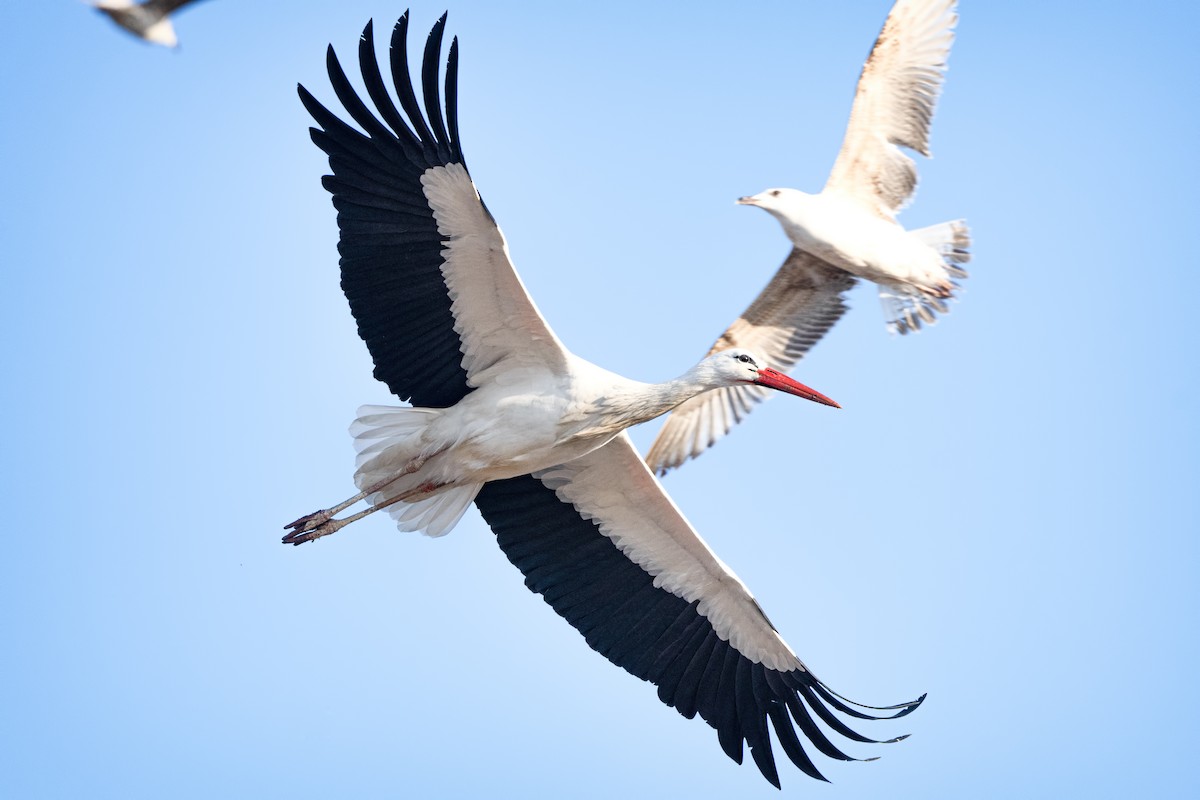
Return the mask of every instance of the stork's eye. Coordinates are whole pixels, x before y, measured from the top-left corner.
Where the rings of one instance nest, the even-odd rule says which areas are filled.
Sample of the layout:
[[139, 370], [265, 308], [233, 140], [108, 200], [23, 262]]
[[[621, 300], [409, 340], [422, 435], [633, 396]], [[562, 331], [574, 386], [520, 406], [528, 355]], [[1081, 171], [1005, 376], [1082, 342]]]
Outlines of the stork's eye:
[[752, 365], [756, 365], [753, 359], [749, 355], [742, 353], [744, 354], [740, 354], [736, 357], [739, 362]]

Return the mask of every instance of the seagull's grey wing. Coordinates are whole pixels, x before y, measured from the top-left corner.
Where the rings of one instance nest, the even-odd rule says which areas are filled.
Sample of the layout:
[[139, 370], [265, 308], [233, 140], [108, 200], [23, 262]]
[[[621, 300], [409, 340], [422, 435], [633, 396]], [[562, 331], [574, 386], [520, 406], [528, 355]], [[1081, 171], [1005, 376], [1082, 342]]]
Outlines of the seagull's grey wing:
[[928, 157], [929, 130], [936, 102], [940, 93], [957, 18], [957, 0], [898, 0], [888, 17], [861, 74], [843, 145], [825, 188], [854, 196], [889, 219], [910, 200], [917, 183], [916, 163], [899, 149], [903, 146]]
[[153, 10], [160, 13], [165, 16], [170, 14], [180, 8], [201, 1], [199, 0], [149, 0], [143, 5], [149, 10]]
[[[790, 369], [822, 338], [847, 309], [844, 294], [856, 281], [852, 275], [798, 248], [793, 250], [771, 281], [740, 317], [721, 335], [710, 349], [709, 354], [733, 347], [745, 347], [766, 358], [769, 366], [784, 371]], [[660, 475], [697, 456], [725, 435], [760, 402], [772, 393], [770, 389], [748, 384], [705, 392], [683, 403], [669, 415], [646, 457], [650, 469]]]

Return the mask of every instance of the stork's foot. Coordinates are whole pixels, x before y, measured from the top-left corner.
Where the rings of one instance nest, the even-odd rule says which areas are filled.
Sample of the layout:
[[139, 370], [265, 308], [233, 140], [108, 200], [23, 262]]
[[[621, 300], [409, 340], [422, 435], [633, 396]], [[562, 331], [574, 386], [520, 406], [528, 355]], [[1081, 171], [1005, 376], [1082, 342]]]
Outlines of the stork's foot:
[[346, 523], [332, 518], [337, 509], [324, 509], [304, 516], [283, 527], [291, 531], [282, 538], [283, 543], [297, 545], [310, 541], [335, 532]]
[[300, 533], [311, 530], [325, 523], [330, 520], [335, 512], [334, 509], [324, 509], [301, 517], [294, 521], [284, 526], [285, 530], [289, 529], [296, 533]]
[[281, 538], [284, 544], [299, 545], [334, 533], [350, 521], [350, 519], [332, 519], [332, 514], [330, 510], [322, 510], [301, 518], [285, 527], [293, 530]]
[[[444, 485], [429, 481], [368, 508], [340, 519], [334, 519], [335, 515], [393, 482], [401, 476], [397, 475], [388, 478], [366, 489], [362, 492], [335, 506], [302, 517], [285, 526], [291, 532], [282, 537], [283, 543], [297, 545], [332, 534], [346, 525], [384, 508], [418, 495], [429, 494]], [[415, 470], [406, 470], [405, 474]]]

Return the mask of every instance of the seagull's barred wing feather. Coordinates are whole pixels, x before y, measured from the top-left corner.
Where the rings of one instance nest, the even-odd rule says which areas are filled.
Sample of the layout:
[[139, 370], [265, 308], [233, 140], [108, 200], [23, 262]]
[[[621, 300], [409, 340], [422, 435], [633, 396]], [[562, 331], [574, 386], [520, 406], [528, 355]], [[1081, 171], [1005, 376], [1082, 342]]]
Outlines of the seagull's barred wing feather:
[[182, 7], [199, 1], [201, 0], [151, 0], [143, 4], [148, 11], [151, 10], [164, 16], [168, 15]]
[[917, 183], [916, 163], [898, 147], [906, 147], [928, 157], [929, 131], [937, 99], [940, 93], [957, 18], [957, 0], [899, 0], [888, 17], [861, 73], [843, 145], [825, 189], [850, 194], [875, 207], [881, 216], [890, 217], [910, 200]]
[[841, 701], [805, 668], [777, 633], [747, 589], [696, 534], [641, 461], [627, 436], [623, 433], [607, 445], [579, 459], [537, 474], [486, 484], [475, 500], [509, 560], [523, 572], [526, 584], [583, 634], [589, 646], [632, 674], [657, 686], [660, 699], [690, 719], [698, 714], [715, 729], [724, 752], [741, 764], [744, 743], [764, 776], [779, 786], [768, 728], [768, 719], [784, 752], [806, 775], [823, 778], [802, 747], [797, 730], [827, 757], [850, 761], [814, 723], [814, 715], [837, 733], [859, 742], [873, 741], [851, 730], [831, 709], [864, 719], [899, 717], [911, 712], [922, 700], [877, 710], [895, 713], [879, 717]]
[[481, 381], [483, 370], [511, 360], [563, 368], [566, 353], [528, 296], [509, 259], [504, 237], [480, 198], [467, 171], [460, 147], [457, 112], [457, 40], [451, 42], [445, 73], [445, 117], [439, 83], [439, 63], [445, 15], [433, 26], [424, 51], [421, 74], [422, 113], [407, 66], [407, 12], [392, 31], [390, 67], [400, 109], [392, 102], [376, 60], [372, 24], [366, 25], [359, 47], [360, 72], [374, 112], [355, 91], [331, 47], [327, 57], [328, 72], [338, 100], [361, 131], [338, 118], [300, 86], [301, 99], [320, 127], [312, 129], [313, 141], [328, 154], [332, 175], [323, 178], [338, 213], [341, 283], [357, 325], [375, 363], [375, 374], [395, 395], [418, 406], [443, 407], [454, 404]]
[[[746, 347], [767, 359], [767, 366], [784, 371], [794, 366], [828, 331], [846, 311], [845, 293], [854, 285], [855, 277], [802, 250], [795, 248], [766, 287], [734, 323], [721, 335], [710, 349], [709, 354], [733, 347]], [[746, 417], [757, 404], [774, 393], [769, 389], [750, 384], [705, 392], [683, 403], [669, 415], [646, 456], [646, 461], [654, 473], [662, 474], [701, 454]]]

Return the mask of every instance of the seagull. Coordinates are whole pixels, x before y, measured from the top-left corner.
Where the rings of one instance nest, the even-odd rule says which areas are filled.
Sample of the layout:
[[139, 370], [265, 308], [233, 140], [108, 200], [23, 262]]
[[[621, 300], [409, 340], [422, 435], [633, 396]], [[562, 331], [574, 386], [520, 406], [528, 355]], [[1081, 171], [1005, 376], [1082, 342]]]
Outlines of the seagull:
[[92, 6], [109, 17], [118, 25], [145, 41], [171, 47], [177, 47], [178, 41], [169, 17], [175, 11], [198, 0], [147, 0], [141, 3], [135, 3], [131, 0], [93, 0]]
[[[445, 15], [433, 26], [424, 51], [420, 80], [424, 113], [407, 66], [407, 11], [392, 31], [389, 65], [400, 108], [390, 98], [376, 56], [371, 22], [359, 42], [360, 71], [373, 111], [354, 89], [330, 46], [326, 66], [337, 98], [359, 128], [346, 123], [299, 86], [301, 100], [319, 126], [310, 130], [315, 144], [327, 154], [333, 174], [322, 179], [339, 214], [342, 286], [375, 365], [375, 376], [411, 407], [365, 406], [351, 428], [358, 452], [355, 481], [361, 492], [343, 503], [287, 524], [283, 542], [296, 545], [328, 536], [354, 520], [386, 508], [400, 529], [438, 536], [450, 531], [473, 501], [525, 583], [583, 635], [588, 645], [625, 670], [655, 685], [660, 699], [690, 719], [698, 715], [716, 729], [722, 750], [740, 764], [745, 744], [764, 777], [779, 787], [767, 720], [785, 754], [803, 773], [823, 779], [799, 737], [830, 758], [850, 760], [820, 727], [858, 742], [876, 742], [852, 730], [838, 713], [869, 721], [907, 715], [925, 698], [889, 707], [866, 707], [844, 699], [815, 677], [781, 638], [749, 591], [697, 534], [640, 459], [625, 430], [704, 390], [744, 383], [781, 391], [832, 406], [833, 401], [767, 366], [752, 352], [738, 347], [711, 355], [677, 379], [649, 385], [617, 376], [568, 352], [530, 299], [509, 258], [506, 240], [475, 188], [461, 152], [457, 108], [458, 42], [450, 43], [442, 96], [439, 78]], [[361, 499], [371, 504], [364, 512], [336, 517]]]
[[[969, 258], [970, 232], [962, 219], [906, 232], [894, 217], [912, 198], [917, 182], [916, 164], [900, 147], [929, 156], [929, 131], [958, 17], [956, 0], [897, 0], [862, 70], [842, 147], [825, 187], [816, 195], [789, 188], [772, 188], [736, 202], [765, 209], [780, 222], [793, 247], [780, 269], [756, 299], [717, 340], [710, 353], [738, 345], [756, 350], [781, 370], [791, 369], [828, 331], [847, 309], [845, 294], [859, 278], [877, 283], [888, 329], [903, 335], [935, 322], [935, 313], [945, 313]], [[652, 470], [661, 475], [700, 454], [742, 421], [767, 394], [753, 386], [737, 386], [711, 392], [682, 404], [668, 418], [645, 457]]]

